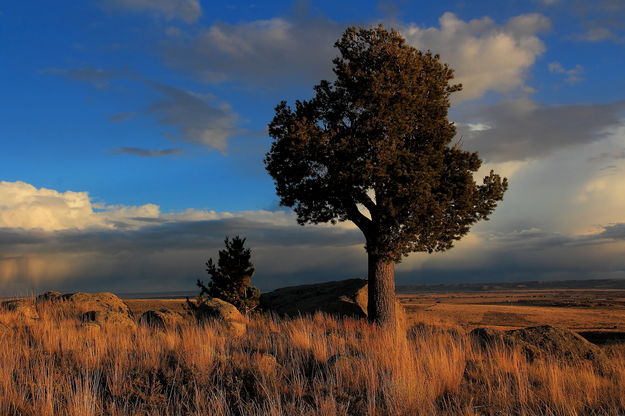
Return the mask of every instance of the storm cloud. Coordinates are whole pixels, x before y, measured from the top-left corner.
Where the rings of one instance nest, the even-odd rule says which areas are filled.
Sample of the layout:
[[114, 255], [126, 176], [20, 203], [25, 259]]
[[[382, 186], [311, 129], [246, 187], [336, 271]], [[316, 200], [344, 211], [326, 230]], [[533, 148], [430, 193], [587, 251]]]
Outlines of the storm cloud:
[[[0, 186], [14, 203], [0, 207], [0, 218], [10, 218], [5, 213], [12, 212], [10, 219], [0, 223], [0, 278], [4, 295], [53, 289], [62, 290], [109, 290], [125, 292], [144, 292], [166, 290], [193, 290], [194, 280], [206, 278], [204, 264], [209, 257], [216, 257], [226, 236], [246, 236], [257, 270], [255, 282], [263, 291], [288, 285], [366, 276], [366, 263], [363, 235], [350, 223], [301, 227], [296, 223], [294, 214], [283, 211], [220, 212], [197, 210], [163, 213], [153, 204], [135, 207], [93, 205], [87, 192], [65, 193], [47, 189], [38, 189], [27, 184], [2, 182]], [[438, 281], [533, 280], [560, 278], [590, 278], [604, 276], [625, 276], [625, 259], [612, 253], [625, 247], [625, 222], [607, 224], [591, 233], [579, 234], [561, 233], [535, 228], [503, 231], [483, 226], [464, 239], [451, 252], [430, 255], [422, 253], [412, 254], [398, 266], [398, 283], [432, 283]], [[46, 228], [32, 218], [37, 212], [56, 226]], [[65, 218], [72, 216], [73, 222], [50, 221], [54, 217]]]
[[586, 104], [549, 106], [526, 98], [500, 103], [484, 109], [471, 116], [465, 117], [466, 123], [459, 123], [458, 136], [463, 137], [468, 147], [477, 150], [488, 161], [499, 162], [514, 161], [545, 157], [558, 151], [604, 139], [609, 136], [610, 132], [623, 124], [623, 117], [625, 117], [625, 101], [603, 104]]
[[[139, 116], [154, 117], [156, 124], [172, 129], [164, 131], [164, 136], [175, 142], [183, 142], [221, 151], [225, 151], [230, 138], [245, 131], [237, 127], [239, 117], [228, 104], [220, 101], [214, 95], [206, 93], [203, 94], [153, 81], [141, 75], [128, 70], [118, 71], [88, 68], [65, 69], [53, 68], [44, 72], [64, 76], [74, 81], [85, 82], [101, 89], [106, 89], [117, 80], [124, 80], [146, 86], [152, 91], [156, 93], [156, 97], [143, 108], [130, 112], [121, 112], [113, 114], [108, 118], [113, 122], [120, 123]], [[167, 154], [157, 151], [146, 151], [128, 146], [117, 153], [133, 154], [137, 156], [163, 156]]]

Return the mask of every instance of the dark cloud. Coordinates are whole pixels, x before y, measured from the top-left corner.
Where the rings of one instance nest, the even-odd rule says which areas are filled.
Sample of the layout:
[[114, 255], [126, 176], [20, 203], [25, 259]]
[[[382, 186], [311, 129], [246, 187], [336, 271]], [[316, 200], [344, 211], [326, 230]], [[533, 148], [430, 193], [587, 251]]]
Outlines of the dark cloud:
[[[266, 289], [318, 279], [328, 275], [338, 279], [344, 273], [352, 274], [367, 267], [364, 258], [364, 239], [359, 231], [337, 227], [302, 227], [296, 224], [283, 225], [238, 218], [228, 218], [223, 220], [148, 222], [142, 228], [106, 230], [95, 229], [48, 232], [8, 229], [0, 229], [0, 281], [5, 276], [5, 285], [0, 294], [7, 294], [11, 290], [28, 287], [34, 290], [57, 287], [66, 290], [89, 289], [110, 290], [126, 292], [144, 291], [143, 282], [149, 282], [151, 288], [165, 288], [169, 290], [192, 288], [196, 278], [205, 278], [204, 263], [209, 257], [216, 257], [218, 250], [223, 248], [223, 241], [226, 236], [241, 235], [246, 237], [258, 271], [257, 276], [258, 286]], [[62, 276], [44, 278], [28, 274], [36, 268], [37, 259], [45, 259], [45, 264], [52, 265], [57, 261], [65, 266]], [[18, 264], [22, 275], [6, 278], [7, 270], [15, 272]]]
[[[246, 237], [257, 268], [255, 283], [264, 290], [290, 285], [366, 276], [366, 260], [363, 237], [358, 230], [335, 227], [305, 227], [256, 221], [243, 218], [229, 218], [220, 220], [147, 222], [143, 228], [122, 230], [68, 230], [56, 232], [44, 232], [9, 229], [0, 229], [0, 277], [4, 266], [25, 271], [23, 276], [5, 282], [3, 294], [27, 287], [34, 291], [49, 289], [74, 290], [110, 290], [122, 292], [173, 290], [194, 290], [193, 282], [199, 278], [205, 279], [204, 262], [223, 248], [223, 237], [239, 234]], [[399, 269], [397, 275], [399, 284], [450, 282], [579, 279], [603, 277], [625, 277], [625, 259], [615, 258], [606, 247], [625, 243], [625, 223], [617, 223], [605, 227], [595, 234], [580, 236], [568, 235], [533, 229], [502, 233], [482, 234], [478, 245], [459, 255], [448, 253], [428, 255], [422, 266], [413, 270]], [[28, 277], [29, 270], [35, 270], [32, 260], [42, 257], [49, 266], [57, 261], [70, 268], [61, 277], [45, 279]]]
[[590, 26], [585, 32], [574, 35], [573, 38], [581, 41], [593, 43], [598, 42], [605, 41], [609, 40], [617, 42], [624, 42], [611, 28], [600, 26], [600, 23], [595, 22], [589, 25]]
[[[499, 103], [466, 118], [467, 123], [459, 125], [458, 137], [463, 137], [468, 148], [475, 149], [488, 161], [501, 162], [544, 157], [559, 150], [593, 142], [606, 138], [610, 130], [622, 124], [622, 117], [625, 110], [625, 101], [603, 104], [547, 106], [528, 99], [521, 99], [516, 101]], [[471, 123], [485, 125], [478, 130], [471, 127]]]
[[221, 244], [225, 236], [240, 234], [246, 236], [251, 243], [268, 246], [304, 247], [308, 246], [339, 247], [354, 245], [363, 241], [359, 230], [348, 230], [337, 227], [302, 227], [295, 224], [287, 226], [248, 220], [240, 218], [216, 220], [196, 221], [178, 221], [164, 222], [150, 225], [134, 230], [110, 230], [64, 231], [47, 234], [39, 234], [39, 240], [33, 239], [26, 240], [31, 244], [48, 241], [52, 238], [55, 242], [54, 247], [75, 252], [82, 252], [120, 250], [131, 250], [138, 252], [161, 250], [193, 249], [208, 245]]
[[120, 154], [124, 154], [137, 156], [144, 157], [160, 157], [181, 154], [185, 152], [181, 149], [176, 148], [164, 149], [149, 149], [133, 147], [122, 147], [117, 149], [113, 152]]
[[119, 112], [121, 113], [116, 113], [110, 116], [109, 115], [109, 120], [116, 123], [120, 123], [137, 116], [140, 114], [136, 112]]
[[331, 76], [331, 60], [336, 54], [333, 45], [348, 24], [335, 22], [325, 18], [309, 16], [305, 10], [291, 17], [278, 17], [233, 25], [224, 23], [217, 23], [205, 29], [199, 35], [181, 36], [167, 40], [163, 47], [163, 53], [168, 63], [174, 67], [193, 74], [200, 79], [211, 82], [234, 81], [266, 85], [282, 85], [289, 81], [314, 81]]
[[587, 161], [593, 163], [604, 163], [616, 160], [620, 160], [625, 159], [625, 151], [615, 151], [613, 152], [605, 152], [593, 157], [588, 158]]
[[201, 145], [224, 151], [227, 146], [227, 142], [230, 137], [241, 131], [236, 126], [238, 117], [227, 104], [216, 103], [215, 97], [211, 95], [202, 95], [166, 85], [152, 82], [146, 82], [162, 96], [147, 107], [146, 113], [155, 115], [158, 124], [173, 127], [178, 131], [177, 135], [171, 136], [176, 140], [184, 141], [192, 144]]
[[[165, 135], [174, 141], [180, 141], [215, 149], [225, 152], [229, 138], [244, 131], [237, 128], [238, 116], [227, 103], [220, 102], [211, 94], [201, 94], [152, 81], [139, 74], [128, 71], [110, 71], [92, 68], [70, 69], [61, 69], [53, 68], [44, 72], [65, 76], [73, 81], [87, 82], [99, 88], [107, 88], [115, 79], [123, 79], [137, 82], [146, 85], [159, 96], [141, 111], [117, 113], [108, 118], [114, 122], [120, 122], [139, 115], [149, 115], [155, 117], [157, 124], [174, 128], [174, 133], [168, 132]], [[124, 147], [120, 153], [128, 153], [143, 156], [164, 156], [172, 153], [163, 154], [158, 151], [149, 151], [128, 147]], [[178, 149], [166, 149], [166, 153]]]
[[74, 81], [85, 82], [89, 83], [98, 88], [103, 89], [109, 86], [113, 79], [118, 78], [124, 74], [115, 71], [111, 71], [88, 67], [82, 67], [84, 68], [70, 69], [52, 68], [42, 71], [44, 73], [59, 75], [64, 76]]
[[548, 70], [553, 73], [563, 75], [566, 83], [573, 84], [582, 81], [581, 75], [583, 74], [584, 68], [580, 65], [576, 65], [575, 67], [568, 69], [565, 68], [558, 62], [555, 61], [548, 64]]
[[571, 14], [575, 19], [579, 27], [575, 33], [569, 36], [569, 39], [593, 43], [607, 41], [611, 41], [622, 44], [625, 40], [625, 3], [621, 0], [534, 0], [547, 6], [552, 6], [562, 14]]
[[[534, 229], [488, 235], [480, 244], [479, 249], [462, 258], [449, 260], [445, 253], [430, 256], [418, 271], [402, 270], [397, 273], [397, 284], [433, 283], [492, 282], [542, 280], [577, 280], [603, 278], [625, 278], [625, 258], [614, 256], [615, 247], [621, 247], [625, 241], [625, 224], [621, 223], [607, 226], [601, 231], [591, 235], [579, 236], [566, 235]], [[471, 254], [481, 257], [481, 261], [472, 261]]]
[[189, 23], [196, 21], [202, 15], [202, 8], [198, 0], [100, 0], [101, 7], [109, 11], [131, 13], [145, 13], [157, 17], [161, 17], [168, 20], [179, 19]]
[[625, 240], [625, 223], [616, 223], [604, 227], [604, 230], [595, 237], [597, 238], [603, 239], [618, 240]]

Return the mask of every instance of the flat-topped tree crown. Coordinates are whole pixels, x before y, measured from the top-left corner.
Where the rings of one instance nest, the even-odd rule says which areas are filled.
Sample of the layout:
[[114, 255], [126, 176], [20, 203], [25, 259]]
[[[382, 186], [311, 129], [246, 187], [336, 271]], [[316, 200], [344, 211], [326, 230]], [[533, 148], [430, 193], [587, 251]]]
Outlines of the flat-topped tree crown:
[[[283, 102], [277, 106], [275, 116], [269, 126], [269, 134], [275, 139], [265, 159], [266, 168], [274, 179], [282, 205], [293, 207], [301, 224], [352, 220], [364, 234], [369, 258], [370, 318], [380, 323], [389, 319], [380, 315], [395, 315], [392, 310], [375, 310], [378, 297], [394, 296], [387, 293], [374, 295], [380, 284], [389, 290], [389, 274], [394, 289], [392, 264], [414, 251], [445, 251], [470, 230], [471, 225], [491, 214], [507, 189], [507, 180], [492, 172], [478, 186], [472, 176], [482, 164], [477, 154], [451, 144], [456, 132], [453, 124], [447, 118], [450, 94], [462, 89], [460, 85], [450, 84], [454, 72], [433, 53], [420, 51], [408, 45], [398, 32], [385, 30], [381, 25], [373, 29], [348, 28], [336, 45], [341, 55], [333, 60], [336, 81], [321, 81], [314, 89], [314, 97], [306, 101], [296, 101], [294, 109]], [[393, 302], [384, 308], [395, 307]]]

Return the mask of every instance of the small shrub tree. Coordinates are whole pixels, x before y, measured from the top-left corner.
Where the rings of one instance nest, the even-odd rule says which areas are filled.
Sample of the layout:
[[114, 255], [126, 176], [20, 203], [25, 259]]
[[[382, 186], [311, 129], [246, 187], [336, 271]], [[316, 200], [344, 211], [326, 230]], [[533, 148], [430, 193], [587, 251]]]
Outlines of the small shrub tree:
[[207, 271], [211, 279], [207, 286], [201, 280], [197, 280], [197, 286], [202, 290], [194, 302], [186, 301], [192, 312], [196, 310], [209, 298], [218, 298], [232, 304], [242, 311], [248, 311], [255, 308], [258, 304], [260, 292], [256, 287], [249, 285], [255, 270], [254, 266], [251, 262], [251, 249], [244, 247], [246, 239], [236, 236], [232, 239], [225, 237], [225, 249], [219, 251], [219, 257], [216, 265], [211, 258], [206, 262]]

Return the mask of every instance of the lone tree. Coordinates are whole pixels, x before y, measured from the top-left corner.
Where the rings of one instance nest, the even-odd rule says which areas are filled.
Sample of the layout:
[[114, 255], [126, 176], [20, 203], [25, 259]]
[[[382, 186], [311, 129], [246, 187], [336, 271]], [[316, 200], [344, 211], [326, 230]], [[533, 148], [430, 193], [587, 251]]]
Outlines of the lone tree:
[[204, 295], [213, 298], [218, 298], [234, 305], [240, 310], [251, 310], [257, 306], [260, 293], [256, 287], [249, 285], [255, 270], [254, 266], [251, 262], [251, 250], [244, 248], [246, 239], [236, 236], [230, 240], [227, 236], [224, 250], [220, 250], [217, 264], [210, 258], [206, 264], [208, 273], [212, 280], [206, 285], [198, 279], [197, 285], [202, 290], [194, 303], [187, 301], [188, 306], [194, 311], [205, 301]]
[[477, 153], [465, 151], [451, 143], [455, 135], [455, 127], [447, 118], [450, 94], [461, 89], [461, 85], [450, 85], [454, 71], [441, 62], [439, 55], [420, 51], [408, 45], [398, 32], [385, 30], [382, 25], [371, 29], [349, 27], [335, 44], [341, 55], [333, 60], [335, 82], [322, 81], [314, 87], [314, 98], [304, 101], [296, 101], [294, 110], [282, 101], [275, 109], [275, 116], [269, 126], [269, 134], [275, 139], [265, 159], [266, 168], [275, 181], [276, 189], [282, 205], [293, 207], [300, 224], [351, 220], [364, 234], [368, 256], [368, 320], [381, 325], [395, 325], [394, 264], [412, 252], [445, 251], [470, 230], [471, 225], [492, 213], [507, 188], [507, 180], [492, 172], [478, 185], [472, 176], [482, 165]]

